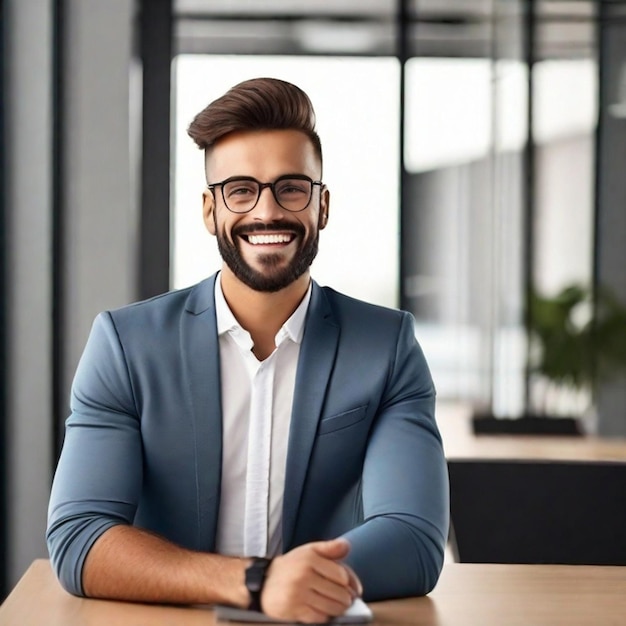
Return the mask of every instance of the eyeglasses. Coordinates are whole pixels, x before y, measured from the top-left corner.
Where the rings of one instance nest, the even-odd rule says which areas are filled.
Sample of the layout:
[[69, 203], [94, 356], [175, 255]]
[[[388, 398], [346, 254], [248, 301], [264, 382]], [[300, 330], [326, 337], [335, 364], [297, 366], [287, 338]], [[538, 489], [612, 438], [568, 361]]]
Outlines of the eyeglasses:
[[281, 208], [291, 212], [297, 212], [302, 211], [308, 207], [312, 197], [314, 185], [322, 186], [322, 181], [314, 181], [306, 175], [297, 174], [283, 175], [273, 182], [263, 183], [252, 177], [244, 176], [231, 177], [219, 182], [206, 185], [212, 191], [217, 187], [221, 187], [223, 201], [228, 210], [234, 213], [246, 213], [254, 209], [258, 202], [262, 191], [267, 187], [271, 189], [274, 199]]

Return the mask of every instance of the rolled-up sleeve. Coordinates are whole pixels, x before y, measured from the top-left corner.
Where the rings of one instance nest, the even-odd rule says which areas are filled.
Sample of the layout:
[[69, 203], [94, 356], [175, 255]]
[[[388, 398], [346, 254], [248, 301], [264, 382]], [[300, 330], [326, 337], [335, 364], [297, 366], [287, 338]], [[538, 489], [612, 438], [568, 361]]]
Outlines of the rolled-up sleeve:
[[383, 400], [368, 443], [362, 479], [362, 490], [364, 523], [345, 534], [352, 546], [347, 562], [355, 571], [363, 583], [365, 599], [369, 601], [426, 594], [434, 588], [442, 569], [449, 524], [449, 482], [442, 442], [434, 417], [435, 391], [427, 364], [415, 337], [413, 317], [405, 313], [398, 338], [395, 362], [391, 368]]
[[95, 541], [109, 528], [118, 524], [131, 524], [136, 511], [142, 480], [142, 450], [139, 418], [124, 352], [110, 314], [104, 312], [96, 318], [74, 379], [71, 395], [71, 413], [66, 422], [65, 440], [53, 482], [48, 511], [48, 524], [46, 536], [52, 565], [62, 585], [72, 594], [83, 595], [81, 578], [84, 561]]

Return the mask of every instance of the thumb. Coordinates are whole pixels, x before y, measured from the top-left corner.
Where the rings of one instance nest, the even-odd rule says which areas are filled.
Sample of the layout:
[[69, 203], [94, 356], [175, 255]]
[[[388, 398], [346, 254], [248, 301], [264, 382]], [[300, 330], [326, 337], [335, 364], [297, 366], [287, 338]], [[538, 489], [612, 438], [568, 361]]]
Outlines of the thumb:
[[314, 549], [319, 555], [329, 559], [336, 560], [342, 559], [347, 556], [350, 550], [350, 544], [345, 538], [337, 538], [332, 540], [316, 542], [314, 545]]

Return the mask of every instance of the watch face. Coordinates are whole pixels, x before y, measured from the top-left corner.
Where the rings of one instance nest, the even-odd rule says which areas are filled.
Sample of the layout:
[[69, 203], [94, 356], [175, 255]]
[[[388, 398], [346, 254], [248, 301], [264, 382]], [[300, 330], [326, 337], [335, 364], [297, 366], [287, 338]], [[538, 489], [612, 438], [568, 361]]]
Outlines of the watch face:
[[269, 564], [268, 562], [259, 560], [252, 563], [252, 565], [246, 569], [246, 574], [245, 579], [247, 588], [251, 591], [259, 591], [263, 585], [266, 570]]
[[261, 583], [263, 579], [263, 572], [257, 568], [251, 567], [246, 572], [246, 585], [250, 591], [258, 591], [261, 587]]

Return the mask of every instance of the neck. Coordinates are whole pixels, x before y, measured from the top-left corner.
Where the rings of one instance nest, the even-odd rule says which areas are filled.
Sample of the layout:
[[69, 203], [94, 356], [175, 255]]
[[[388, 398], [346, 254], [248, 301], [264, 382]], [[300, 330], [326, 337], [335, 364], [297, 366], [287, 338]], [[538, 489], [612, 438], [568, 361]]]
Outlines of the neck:
[[221, 286], [226, 301], [233, 314], [241, 326], [250, 333], [254, 344], [254, 352], [258, 359], [266, 358], [275, 348], [274, 339], [278, 331], [299, 305], [306, 293], [310, 282], [310, 275], [308, 271], [287, 287], [277, 292], [262, 292], [252, 289], [240, 281], [226, 265], [221, 271]]

